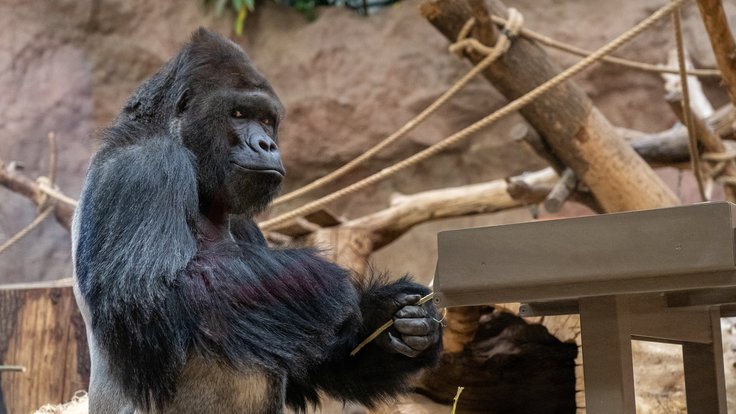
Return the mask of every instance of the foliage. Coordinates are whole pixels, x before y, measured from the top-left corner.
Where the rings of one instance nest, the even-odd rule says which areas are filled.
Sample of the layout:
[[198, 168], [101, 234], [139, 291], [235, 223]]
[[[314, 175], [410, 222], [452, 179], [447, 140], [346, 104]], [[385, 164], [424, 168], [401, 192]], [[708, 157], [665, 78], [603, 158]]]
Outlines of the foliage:
[[[235, 13], [236, 17], [234, 23], [234, 30], [237, 35], [242, 34], [245, 21], [249, 13], [252, 13], [255, 9], [255, 0], [204, 0], [205, 5], [209, 6], [214, 3], [214, 12], [216, 17], [222, 17], [226, 9], [230, 9]], [[315, 11], [318, 1], [316, 0], [275, 0], [288, 5], [294, 8], [300, 12], [309, 20], [314, 20], [315, 16]]]
[[249, 12], [253, 12], [255, 9], [255, 0], [204, 0], [205, 6], [214, 3], [214, 12], [216, 17], [221, 17], [228, 6], [235, 12], [236, 16], [234, 23], [234, 30], [237, 35], [241, 35], [242, 33], [245, 20]]

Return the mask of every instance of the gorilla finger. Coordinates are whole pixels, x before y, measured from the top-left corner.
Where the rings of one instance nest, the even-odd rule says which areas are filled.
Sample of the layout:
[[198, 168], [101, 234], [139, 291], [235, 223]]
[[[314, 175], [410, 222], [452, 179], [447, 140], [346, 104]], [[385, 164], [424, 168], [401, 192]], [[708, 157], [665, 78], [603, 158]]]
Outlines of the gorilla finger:
[[436, 341], [432, 336], [420, 336], [402, 335], [403, 342], [412, 348], [419, 351], [424, 351]]
[[407, 305], [402, 308], [396, 313], [395, 318], [422, 318], [428, 316], [427, 312], [424, 308], [419, 306]]
[[409, 357], [415, 357], [419, 355], [420, 351], [414, 349], [410, 347], [395, 337], [390, 333], [388, 333], [391, 348], [397, 352]]
[[397, 305], [401, 307], [408, 305], [413, 305], [421, 299], [421, 295], [417, 294], [405, 294], [403, 293], [396, 296], [394, 300]]
[[433, 327], [428, 318], [406, 318], [402, 319], [394, 319], [394, 325], [397, 331], [404, 335], [427, 335], [433, 332]]

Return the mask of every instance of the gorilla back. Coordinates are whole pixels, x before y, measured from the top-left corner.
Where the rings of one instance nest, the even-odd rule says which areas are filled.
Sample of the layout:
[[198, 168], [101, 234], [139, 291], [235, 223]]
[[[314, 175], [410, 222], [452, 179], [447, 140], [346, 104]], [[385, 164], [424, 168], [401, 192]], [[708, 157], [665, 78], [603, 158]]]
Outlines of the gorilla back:
[[[285, 404], [300, 410], [318, 402], [320, 390], [339, 399], [371, 405], [407, 390], [411, 375], [436, 362], [440, 351], [437, 312], [431, 305], [412, 306], [428, 290], [404, 277], [394, 281], [372, 276], [359, 285], [352, 281], [348, 272], [309, 249], [270, 249], [252, 219], [277, 193], [285, 172], [280, 157], [278, 128], [284, 110], [272, 88], [237, 45], [201, 28], [174, 58], [135, 92], [111, 127], [104, 132], [100, 147], [91, 162], [72, 230], [76, 296], [85, 319], [92, 358], [90, 413], [281, 413]], [[395, 325], [355, 357], [349, 357], [349, 350], [392, 316]]]

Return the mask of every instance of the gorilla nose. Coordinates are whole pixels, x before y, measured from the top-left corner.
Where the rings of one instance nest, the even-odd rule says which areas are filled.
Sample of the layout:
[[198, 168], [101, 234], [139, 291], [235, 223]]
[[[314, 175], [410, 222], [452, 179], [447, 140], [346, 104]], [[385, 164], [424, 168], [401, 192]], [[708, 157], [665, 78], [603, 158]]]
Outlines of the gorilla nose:
[[268, 139], [259, 138], [257, 144], [260, 149], [264, 152], [268, 153], [269, 152], [274, 152], [278, 151], [278, 147], [272, 140]]
[[278, 172], [282, 175], [286, 174], [282, 163], [279, 148], [277, 144], [271, 137], [266, 134], [258, 134], [250, 137], [246, 140], [247, 145], [240, 146], [240, 151], [236, 150], [233, 156], [235, 163], [245, 168], [255, 170], [273, 170]]

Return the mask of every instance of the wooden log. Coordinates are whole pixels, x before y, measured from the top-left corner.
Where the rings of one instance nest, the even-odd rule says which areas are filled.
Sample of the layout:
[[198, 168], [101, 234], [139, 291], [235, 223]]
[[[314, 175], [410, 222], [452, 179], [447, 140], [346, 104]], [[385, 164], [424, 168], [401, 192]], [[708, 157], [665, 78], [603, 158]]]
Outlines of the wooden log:
[[[550, 167], [542, 170], [507, 179], [500, 179], [478, 184], [428, 191], [406, 196], [394, 197], [390, 208], [344, 223], [339, 227], [365, 231], [373, 242], [373, 248], [377, 249], [391, 242], [417, 224], [432, 220], [473, 214], [488, 213], [522, 206], [526, 203], [541, 203], [557, 180], [557, 175]], [[523, 182], [526, 191], [513, 194], [513, 187]]]
[[716, 61], [722, 74], [722, 79], [730, 97], [732, 103], [736, 104], [736, 42], [730, 29], [725, 11], [722, 4], [721, 0], [698, 0], [697, 3], [712, 45]]
[[[675, 195], [654, 172], [616, 132], [612, 126], [594, 106], [591, 101], [574, 82], [566, 82], [546, 94], [520, 111], [529, 123], [533, 125], [563, 163], [574, 170], [577, 176], [589, 186], [606, 212], [645, 209], [676, 205], [680, 202]], [[507, 52], [484, 72], [484, 76], [508, 99], [515, 99], [559, 73], [559, 68], [549, 59], [544, 50], [525, 38], [517, 38]], [[442, 33], [451, 41], [455, 41], [463, 25], [472, 17], [477, 20], [472, 35], [484, 45], [493, 45], [500, 33], [490, 21], [482, 0], [472, 0], [472, 6], [463, 0], [426, 0], [420, 7], [421, 13]], [[489, 4], [494, 15], [507, 16], [506, 8], [500, 1], [492, 0]], [[471, 52], [468, 57], [476, 65], [484, 56]]]
[[[653, 166], [671, 166], [689, 168], [687, 164], [689, 160], [688, 137], [687, 129], [680, 126], [676, 126], [668, 130], [650, 134], [625, 128], [617, 128], [618, 134], [622, 136], [643, 159]], [[731, 138], [734, 134], [736, 115], [732, 105], [727, 105], [716, 111], [704, 121], [707, 127], [723, 139]]]
[[0, 286], [0, 365], [14, 365], [24, 367], [24, 372], [0, 372], [0, 414], [29, 413], [48, 403], [62, 403], [70, 400], [78, 390], [87, 390], [90, 372], [89, 357], [84, 324], [74, 298], [70, 279], [56, 282]]
[[682, 168], [689, 168], [689, 163], [688, 134], [685, 128], [680, 127], [656, 133], [648, 134], [638, 131], [625, 128], [617, 128], [618, 133], [628, 141], [637, 153], [653, 167], [670, 166]]

